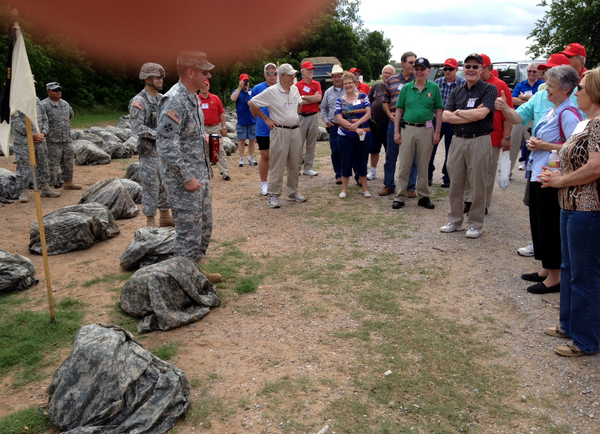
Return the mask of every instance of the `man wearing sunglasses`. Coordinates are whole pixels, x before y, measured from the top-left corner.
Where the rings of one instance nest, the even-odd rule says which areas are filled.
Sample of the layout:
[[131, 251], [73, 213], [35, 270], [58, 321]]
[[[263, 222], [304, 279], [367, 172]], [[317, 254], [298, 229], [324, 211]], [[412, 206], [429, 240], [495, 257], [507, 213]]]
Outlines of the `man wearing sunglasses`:
[[[53, 187], [58, 188], [62, 185], [65, 190], [80, 190], [82, 186], [73, 182], [74, 153], [70, 133], [70, 124], [74, 114], [72, 108], [66, 101], [62, 99], [62, 86], [57, 82], [51, 82], [46, 85], [48, 97], [42, 101], [42, 105], [48, 117], [48, 133], [46, 136], [46, 141], [48, 152], [49, 184]], [[62, 183], [59, 179], [59, 168], [61, 172]]]
[[[215, 67], [208, 61], [205, 53], [195, 52], [185, 52], [180, 54], [177, 60], [178, 82], [163, 96], [158, 105], [157, 146], [163, 183], [168, 195], [168, 201], [171, 206], [175, 225], [174, 256], [188, 257], [199, 264], [206, 253], [212, 232], [213, 221], [210, 182], [210, 163], [206, 148], [206, 136], [204, 126], [204, 118], [197, 92], [205, 89], [207, 80], [211, 77], [210, 71]], [[211, 283], [222, 281], [221, 274], [203, 272]]]
[[493, 119], [497, 94], [497, 88], [481, 80], [483, 60], [479, 54], [473, 53], [466, 57], [463, 66], [467, 83], [456, 88], [451, 94], [445, 106], [442, 117], [444, 122], [452, 123], [454, 135], [448, 159], [448, 170], [451, 181], [449, 201], [450, 205], [449, 222], [439, 230], [448, 233], [465, 230], [464, 213], [465, 188], [468, 181], [472, 192], [472, 204], [469, 215], [468, 230], [466, 234], [467, 238], [478, 238], [482, 230], [485, 212], [486, 192], [486, 179], [492, 152], [491, 138], [490, 134], [493, 130]]

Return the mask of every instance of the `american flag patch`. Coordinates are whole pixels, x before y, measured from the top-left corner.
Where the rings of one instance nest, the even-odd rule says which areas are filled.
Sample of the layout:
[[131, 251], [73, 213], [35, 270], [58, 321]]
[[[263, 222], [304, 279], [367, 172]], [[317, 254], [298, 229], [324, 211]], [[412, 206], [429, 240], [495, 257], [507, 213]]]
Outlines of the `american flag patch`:
[[140, 101], [135, 101], [137, 102], [134, 102], [133, 106], [141, 110], [143, 110], [144, 106], [143, 105]]
[[167, 114], [168, 118], [169, 117], [176, 122], [179, 123], [181, 119], [180, 115], [173, 110], [170, 110]]

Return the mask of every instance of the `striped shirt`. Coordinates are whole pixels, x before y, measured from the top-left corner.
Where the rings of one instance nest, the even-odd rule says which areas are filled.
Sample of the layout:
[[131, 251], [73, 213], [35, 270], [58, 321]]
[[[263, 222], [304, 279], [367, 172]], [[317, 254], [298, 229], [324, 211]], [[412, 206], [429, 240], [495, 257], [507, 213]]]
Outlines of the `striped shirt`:
[[457, 87], [464, 84], [466, 81], [463, 77], [456, 76], [454, 81], [452, 83], [448, 83], [445, 77], [441, 77], [435, 80], [435, 82], [439, 87], [441, 92], [442, 98], [444, 105], [445, 105], [452, 91]]
[[[342, 98], [338, 99], [335, 104], [335, 115], [341, 114], [345, 120], [347, 120], [352, 123], [356, 122], [365, 115], [367, 108], [370, 108], [370, 103], [367, 95], [363, 93], [360, 93], [357, 100], [352, 103], [348, 102]], [[338, 134], [353, 137], [358, 137], [357, 133], [346, 130], [340, 125], [338, 129]], [[365, 130], [367, 136], [371, 134], [368, 121], [363, 124], [359, 127]]]
[[382, 100], [383, 103], [388, 103], [390, 106], [390, 110], [395, 110], [397, 100], [403, 85], [409, 82], [413, 82], [416, 78], [414, 74], [408, 79], [404, 78], [402, 72], [389, 78], [384, 93]]

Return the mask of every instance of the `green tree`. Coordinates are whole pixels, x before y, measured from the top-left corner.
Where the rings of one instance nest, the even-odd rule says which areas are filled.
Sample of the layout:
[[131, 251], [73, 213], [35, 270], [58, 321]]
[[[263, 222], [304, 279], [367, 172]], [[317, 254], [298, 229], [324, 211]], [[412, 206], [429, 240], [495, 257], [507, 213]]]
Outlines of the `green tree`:
[[539, 6], [549, 8], [542, 19], [537, 21], [535, 26], [528, 38], [534, 41], [526, 54], [532, 54], [536, 57], [547, 58], [550, 54], [562, 51], [570, 43], [581, 43], [586, 49], [587, 54], [586, 65], [589, 69], [597, 66], [600, 61], [600, 0], [554, 0], [550, 2], [542, 0]]

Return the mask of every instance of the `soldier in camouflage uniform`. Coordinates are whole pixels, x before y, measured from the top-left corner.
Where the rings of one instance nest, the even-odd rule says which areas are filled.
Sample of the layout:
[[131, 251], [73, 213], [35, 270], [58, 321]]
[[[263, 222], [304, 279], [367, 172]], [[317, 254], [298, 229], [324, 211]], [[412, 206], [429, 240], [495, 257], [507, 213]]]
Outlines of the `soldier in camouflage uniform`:
[[[158, 92], [162, 89], [165, 72], [161, 65], [154, 63], [146, 63], [141, 67], [139, 78], [144, 82], [144, 89], [129, 102], [129, 109], [132, 132], [138, 136], [139, 170], [139, 175], [142, 185], [142, 210], [147, 219], [147, 226], [156, 227], [174, 226], [174, 222], [169, 212], [170, 206], [167, 200], [167, 194], [162, 182], [159, 167], [159, 159], [156, 147], [156, 130], [158, 114], [157, 109], [158, 103], [163, 95]], [[159, 223], [157, 226], [155, 218], [158, 207], [160, 211]]]
[[[49, 82], [46, 86], [48, 97], [42, 101], [42, 105], [48, 117], [48, 133], [46, 137], [46, 143], [48, 151], [50, 185], [56, 188], [62, 185], [65, 190], [78, 190], [82, 189], [82, 185], [73, 183], [73, 177], [74, 155], [70, 133], [70, 125], [71, 121], [74, 116], [74, 112], [68, 103], [62, 99], [62, 86], [57, 82]], [[62, 183], [59, 179], [59, 167], [61, 170]]]
[[[163, 183], [167, 191], [175, 223], [174, 255], [187, 257], [199, 263], [206, 253], [211, 235], [213, 222], [210, 183], [210, 163], [206, 150], [206, 136], [204, 128], [204, 117], [196, 93], [204, 88], [214, 66], [208, 62], [205, 53], [189, 52], [180, 54], [177, 60], [179, 80], [162, 98], [158, 106], [157, 146], [160, 162]], [[222, 276], [218, 274], [204, 273], [212, 283], [220, 282]]]
[[[13, 148], [16, 158], [17, 167], [16, 172], [16, 181], [17, 187], [20, 193], [19, 198], [19, 203], [24, 203], [28, 202], [28, 187], [31, 180], [31, 165], [29, 153], [27, 134], [25, 116], [22, 112], [18, 111], [11, 115], [11, 123], [14, 131], [13, 142]], [[48, 183], [49, 179], [48, 168], [48, 157], [45, 136], [48, 130], [48, 119], [39, 99], [37, 97], [37, 122], [41, 132], [38, 132], [32, 122], [32, 129], [34, 144], [37, 172], [37, 182], [40, 186], [40, 195], [44, 197], [57, 197], [61, 194], [51, 188]]]

